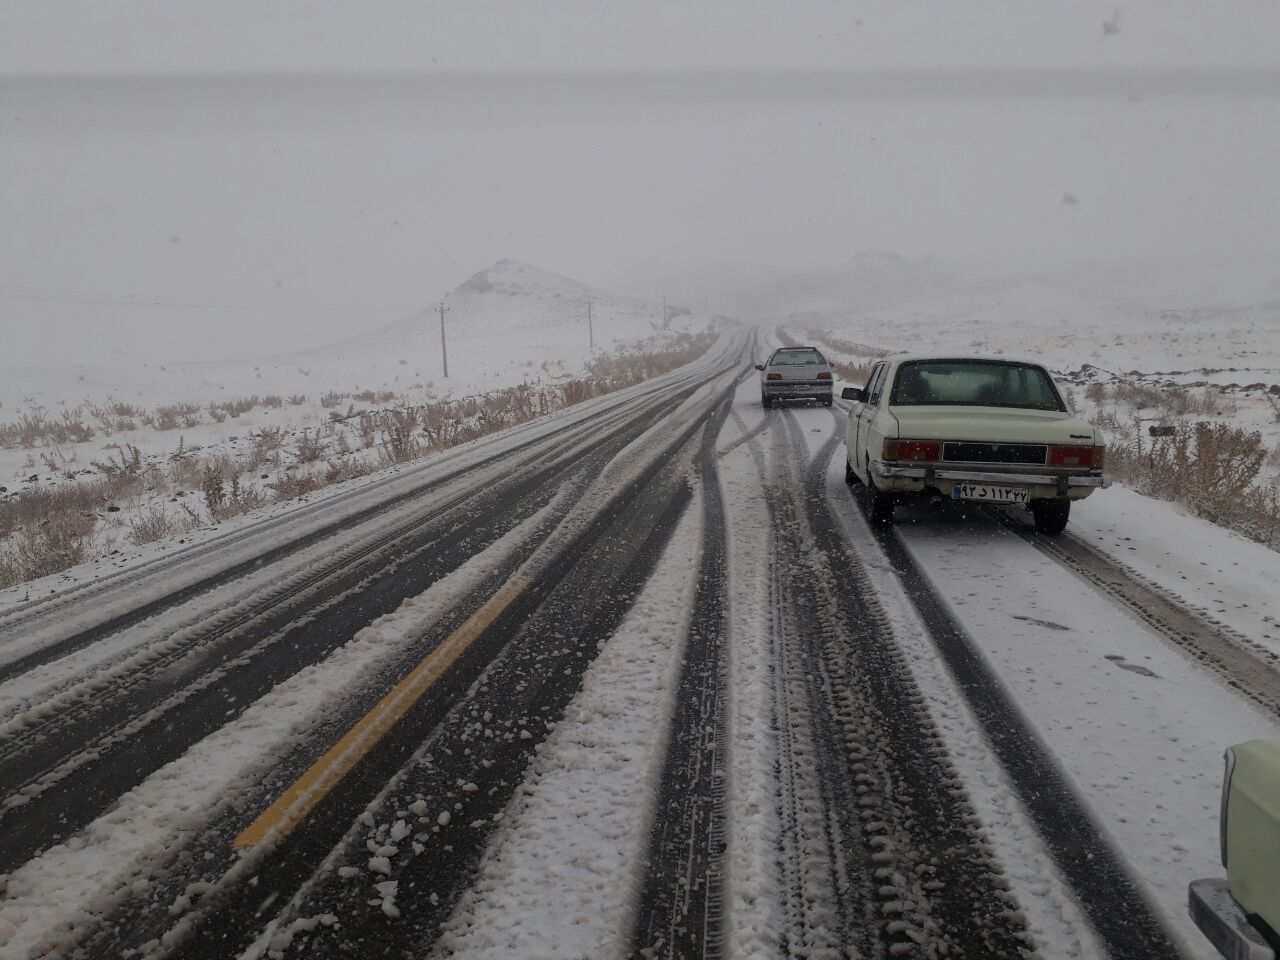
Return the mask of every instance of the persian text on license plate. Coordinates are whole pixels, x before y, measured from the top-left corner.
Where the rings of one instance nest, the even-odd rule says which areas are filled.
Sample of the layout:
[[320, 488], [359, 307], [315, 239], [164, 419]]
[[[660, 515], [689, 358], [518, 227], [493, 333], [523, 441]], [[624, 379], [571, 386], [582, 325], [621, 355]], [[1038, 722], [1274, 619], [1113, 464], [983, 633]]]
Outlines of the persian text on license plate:
[[1029, 499], [1029, 488], [1017, 487], [964, 483], [954, 485], [952, 496], [956, 499], [973, 500], [1000, 503], [1027, 503]]

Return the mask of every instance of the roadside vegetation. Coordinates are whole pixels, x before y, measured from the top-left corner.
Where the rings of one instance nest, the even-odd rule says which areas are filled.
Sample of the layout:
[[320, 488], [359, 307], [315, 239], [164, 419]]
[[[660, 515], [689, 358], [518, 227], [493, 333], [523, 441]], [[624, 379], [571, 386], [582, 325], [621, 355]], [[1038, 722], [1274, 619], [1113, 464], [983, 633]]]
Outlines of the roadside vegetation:
[[[308, 426], [265, 427], [234, 440], [231, 449], [206, 450], [187, 446], [181, 436], [171, 455], [148, 459], [128, 440], [105, 443], [102, 457], [81, 466], [77, 454], [63, 455], [58, 446], [138, 430], [140, 423], [158, 430], [179, 429], [192, 417], [234, 418], [255, 408], [305, 403], [305, 397], [252, 397], [205, 406], [183, 403], [145, 411], [115, 402], [91, 410], [100, 410], [109, 427], [93, 412], [95, 428], [73, 413], [52, 421], [39, 415], [0, 427], [0, 442], [39, 449], [45, 466], [59, 475], [57, 483], [9, 491], [0, 485], [0, 588], [60, 572], [77, 564], [118, 553], [124, 548], [185, 535], [273, 503], [303, 497], [322, 489], [474, 440], [674, 370], [700, 357], [715, 340], [714, 334], [680, 335], [662, 349], [602, 354], [591, 361], [583, 376], [532, 385], [524, 384], [455, 400], [394, 404], [398, 396], [388, 391], [325, 394], [320, 400], [328, 419]], [[375, 410], [362, 406], [367, 403], [393, 404]]]
[[255, 409], [276, 409], [286, 405], [300, 405], [306, 402], [306, 396], [252, 395], [205, 405], [183, 402], [147, 408], [109, 398], [104, 403], [83, 403], [53, 415], [39, 407], [23, 413], [14, 421], [0, 423], [0, 448], [27, 449], [65, 445], [147, 429], [166, 431], [194, 428], [206, 422], [222, 423], [229, 418], [236, 418]]
[[[1213, 384], [1194, 387], [1119, 379], [1110, 382], [1096, 381], [1085, 384], [1083, 393], [1093, 420], [1109, 433], [1107, 468], [1119, 481], [1147, 495], [1178, 503], [1191, 513], [1275, 548], [1280, 548], [1280, 449], [1268, 449], [1260, 430], [1250, 429], [1231, 419], [1239, 413], [1239, 399]], [[1280, 423], [1280, 407], [1273, 396], [1267, 397]]]

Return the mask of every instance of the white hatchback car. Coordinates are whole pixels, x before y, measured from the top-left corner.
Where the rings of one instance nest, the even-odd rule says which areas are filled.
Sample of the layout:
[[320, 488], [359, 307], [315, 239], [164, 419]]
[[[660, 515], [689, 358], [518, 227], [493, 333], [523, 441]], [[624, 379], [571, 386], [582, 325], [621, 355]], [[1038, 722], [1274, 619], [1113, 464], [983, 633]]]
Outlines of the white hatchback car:
[[1096, 427], [1073, 416], [1048, 371], [1039, 364], [981, 357], [906, 356], [887, 358], [874, 365], [865, 388], [844, 388], [842, 398], [854, 401], [847, 426], [846, 481], [865, 484], [867, 511], [875, 522], [890, 522], [896, 501], [906, 496], [927, 495], [981, 503], [1020, 504], [1031, 511], [1038, 532], [1060, 534], [1068, 522], [1071, 502], [1111, 483], [1104, 473], [1105, 439]]

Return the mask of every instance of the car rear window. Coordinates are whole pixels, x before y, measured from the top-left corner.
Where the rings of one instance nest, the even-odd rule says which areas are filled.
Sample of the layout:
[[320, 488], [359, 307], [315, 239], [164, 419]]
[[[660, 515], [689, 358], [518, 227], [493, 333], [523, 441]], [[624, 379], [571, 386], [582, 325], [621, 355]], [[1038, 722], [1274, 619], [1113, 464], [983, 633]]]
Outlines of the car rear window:
[[1049, 375], [1042, 368], [1032, 365], [998, 361], [940, 360], [904, 362], [898, 369], [889, 402], [894, 406], [953, 405], [1000, 407], [1061, 411], [1066, 409]]
[[770, 361], [770, 365], [796, 365], [819, 364], [826, 363], [825, 359], [816, 349], [806, 348], [780, 350], [775, 353]]

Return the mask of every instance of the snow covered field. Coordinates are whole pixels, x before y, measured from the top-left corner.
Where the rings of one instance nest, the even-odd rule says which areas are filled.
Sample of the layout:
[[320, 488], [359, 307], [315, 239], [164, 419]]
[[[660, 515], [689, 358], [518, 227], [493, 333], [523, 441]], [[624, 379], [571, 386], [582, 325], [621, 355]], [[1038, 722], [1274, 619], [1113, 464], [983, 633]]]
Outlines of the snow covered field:
[[[415, 419], [427, 407], [482, 433], [495, 427], [486, 417], [511, 415], [474, 405], [506, 388], [531, 387], [531, 404], [566, 402], [559, 390], [633, 375], [624, 368], [630, 359], [649, 357], [727, 324], [725, 318], [701, 317], [673, 305], [664, 324], [661, 305], [620, 297], [514, 261], [502, 261], [470, 278], [445, 299], [451, 377], [442, 377], [438, 315], [411, 317], [363, 337], [291, 355], [257, 361], [167, 365], [162, 368], [15, 368], [0, 378], [0, 415], [8, 414], [13, 431], [0, 451], [0, 500], [15, 508], [24, 494], [56, 491], [118, 475], [142, 481], [79, 507], [95, 528], [80, 551], [113, 567], [130, 561], [150, 539], [184, 542], [212, 521], [254, 510], [271, 499], [287, 499], [309, 491], [297, 485], [340, 482], [413, 456], [417, 447], [449, 445], [444, 422], [437, 438]], [[18, 440], [19, 424], [34, 419], [75, 424], [92, 437], [59, 441], [47, 431], [31, 428], [32, 440]], [[203, 488], [211, 471], [219, 476], [214, 495], [230, 498], [219, 508]], [[4, 525], [5, 536], [43, 518], [23, 516]]]

